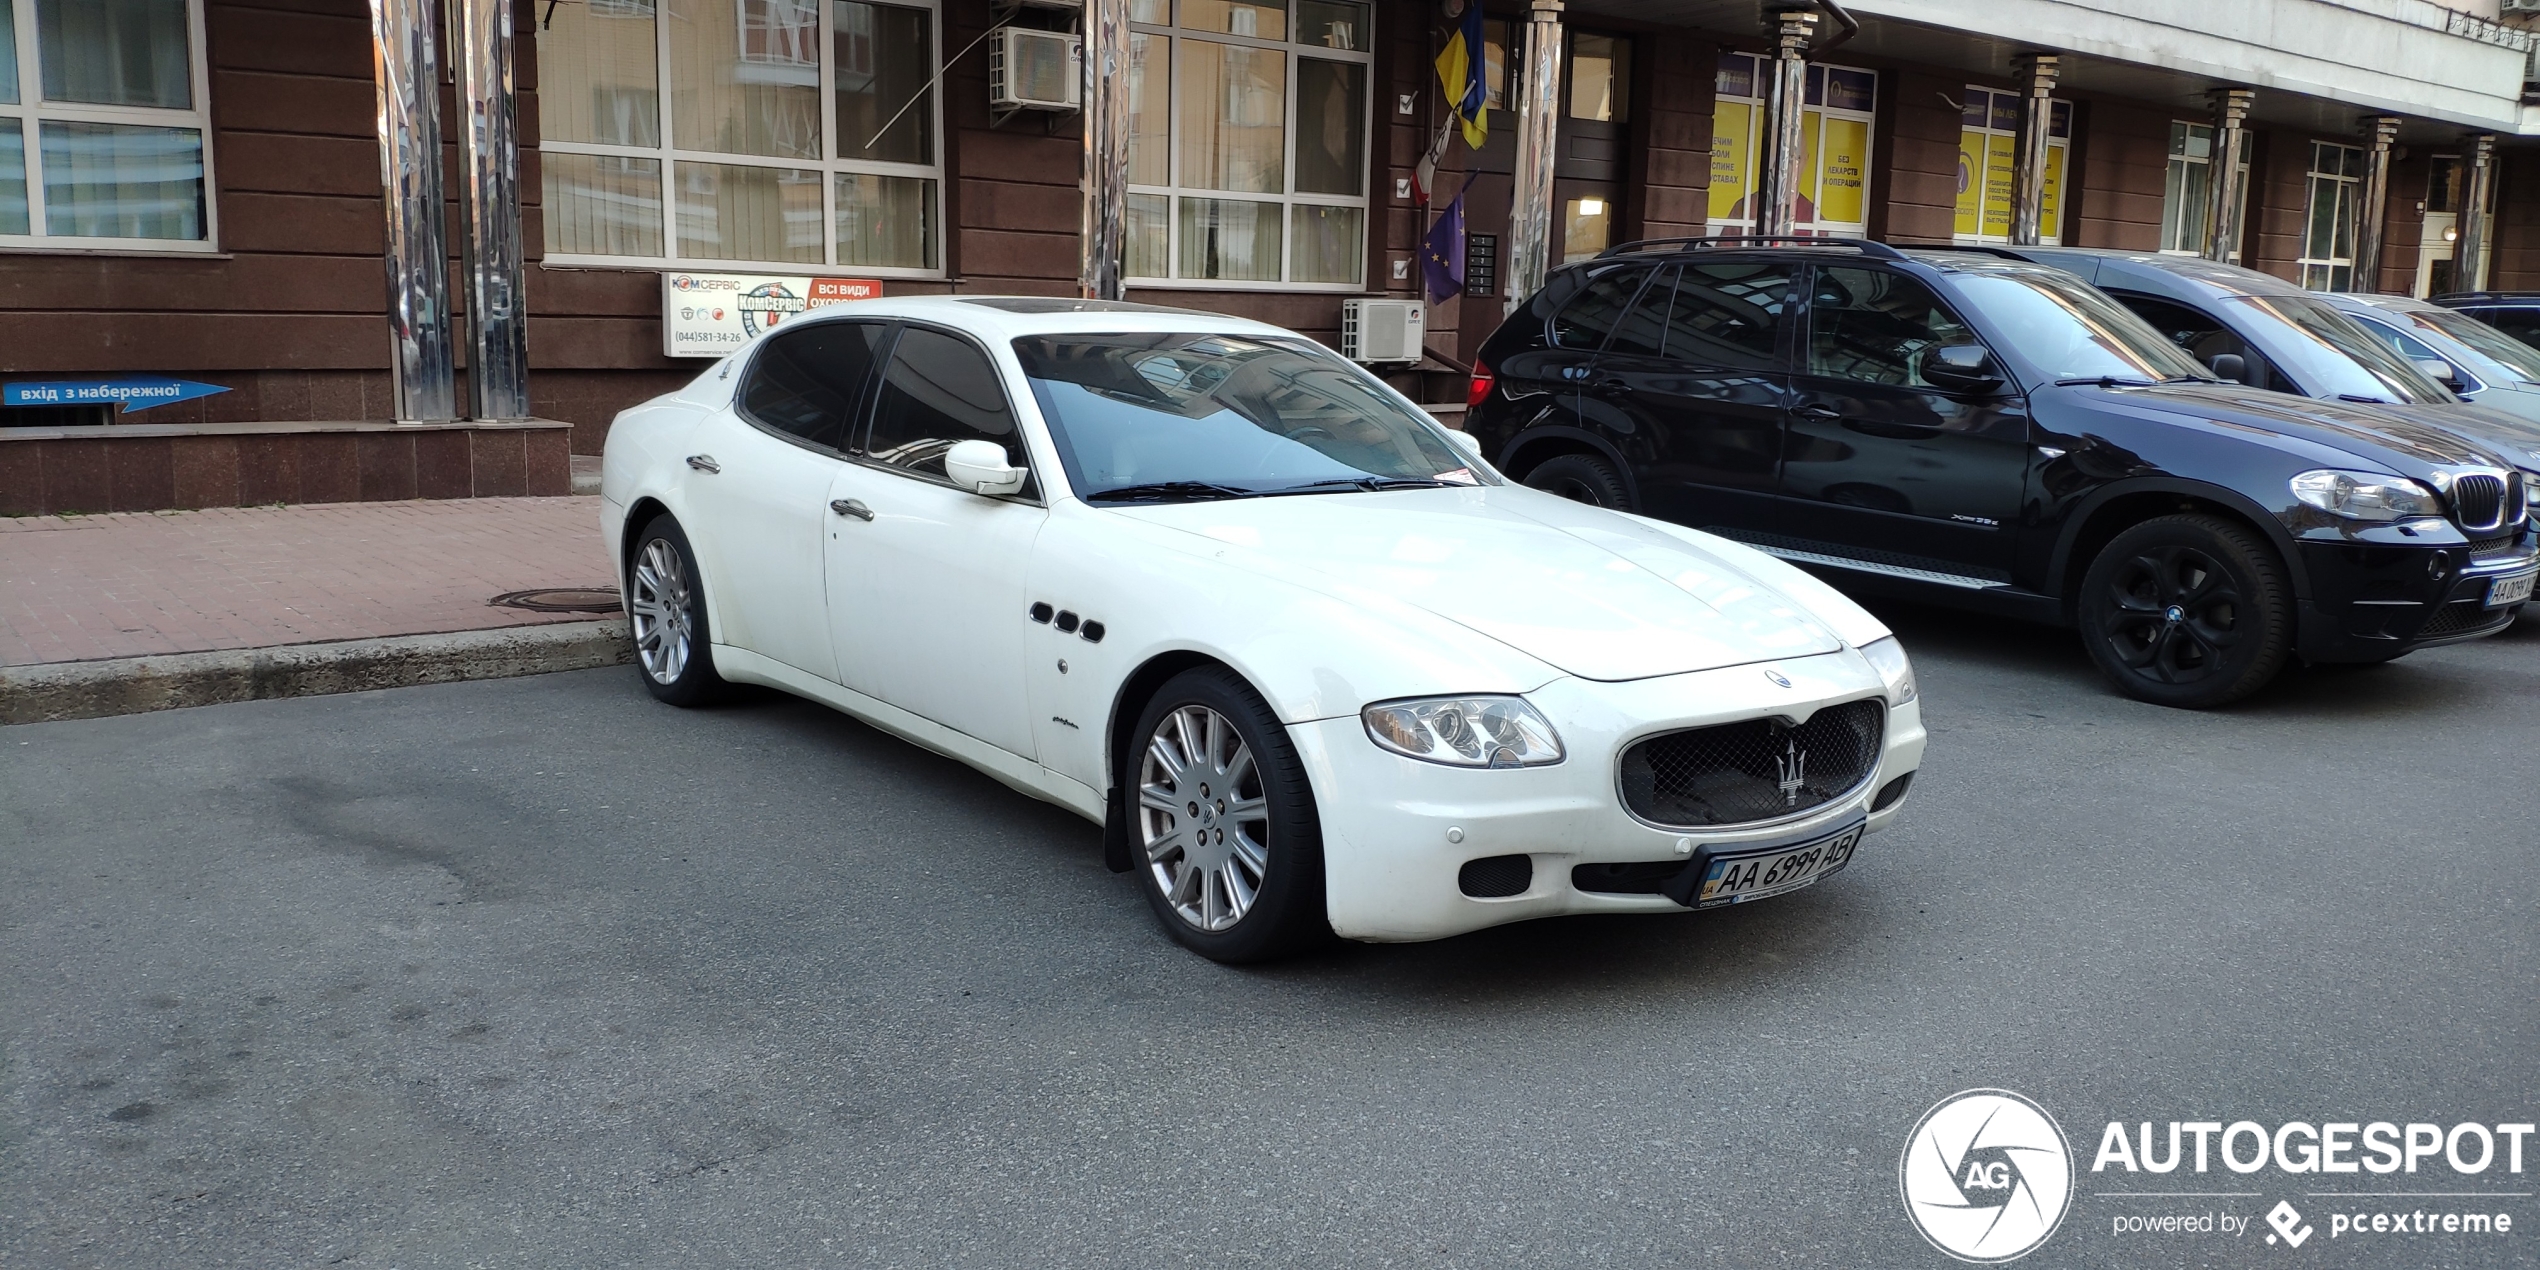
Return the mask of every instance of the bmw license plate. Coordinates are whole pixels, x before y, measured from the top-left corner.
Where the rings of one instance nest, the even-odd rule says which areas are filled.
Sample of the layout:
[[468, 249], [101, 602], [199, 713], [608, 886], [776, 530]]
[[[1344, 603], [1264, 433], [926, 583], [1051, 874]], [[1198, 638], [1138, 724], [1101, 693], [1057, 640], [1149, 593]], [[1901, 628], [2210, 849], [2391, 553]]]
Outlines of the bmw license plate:
[[2497, 578], [2491, 582], [2484, 607], [2494, 608], [2528, 601], [2533, 594], [2535, 578], [2540, 578], [2540, 569]]
[[1866, 821], [1854, 823], [1832, 835], [1802, 844], [1737, 853], [1707, 852], [1690, 908], [1708, 908], [1762, 899], [1809, 886], [1846, 867], [1867, 826]]

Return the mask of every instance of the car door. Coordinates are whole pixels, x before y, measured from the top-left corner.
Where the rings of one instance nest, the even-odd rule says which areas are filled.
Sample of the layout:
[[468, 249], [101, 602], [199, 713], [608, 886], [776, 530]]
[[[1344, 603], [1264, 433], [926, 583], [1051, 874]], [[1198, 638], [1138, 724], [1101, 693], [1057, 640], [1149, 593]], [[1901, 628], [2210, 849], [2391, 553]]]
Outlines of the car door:
[[831, 641], [822, 606], [828, 490], [845, 464], [841, 448], [874, 367], [874, 353], [888, 327], [876, 323], [827, 321], [803, 324], [771, 335], [751, 354], [730, 406], [711, 414], [696, 432], [686, 477], [684, 526], [699, 553], [715, 603], [713, 641], [738, 646], [827, 680], [837, 678]]
[[1783, 354], [1783, 327], [1796, 269], [1786, 261], [1693, 262], [1659, 271], [1615, 330], [1589, 372], [1581, 409], [1627, 437], [1623, 450], [1634, 464], [1643, 512], [1703, 529], [1771, 531], [1791, 381]]
[[950, 331], [910, 324], [899, 331], [875, 385], [862, 434], [827, 490], [827, 622], [843, 685], [1026, 758], [1035, 754], [1021, 658], [1030, 602], [1025, 585], [1033, 544], [1046, 519], [1037, 472], [1015, 496], [984, 496], [953, 486], [945, 475], [943, 454], [958, 442], [979, 438], [1003, 447], [1012, 465], [1033, 464], [996, 364], [980, 346]]
[[1815, 266], [1780, 486], [1789, 534], [1824, 546], [1813, 548], [1891, 566], [1997, 581], [2008, 580], [2028, 458], [2028, 417], [2016, 393], [1969, 394], [1941, 390], [1920, 374], [1921, 359], [1933, 349], [1982, 342], [1928, 285], [1903, 273], [1876, 266]]

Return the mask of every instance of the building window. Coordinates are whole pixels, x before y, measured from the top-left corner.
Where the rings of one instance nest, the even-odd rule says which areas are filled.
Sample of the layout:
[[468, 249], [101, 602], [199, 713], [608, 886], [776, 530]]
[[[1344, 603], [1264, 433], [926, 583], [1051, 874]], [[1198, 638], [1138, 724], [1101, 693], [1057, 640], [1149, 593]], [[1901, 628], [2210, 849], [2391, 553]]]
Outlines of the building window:
[[199, 0], [0, 0], [0, 248], [214, 250], [216, 241], [207, 134]]
[[[1965, 91], [1956, 179], [1957, 183], [1953, 240], [1965, 243], [2009, 243], [2012, 232], [2017, 143], [2024, 103], [2020, 94], [1970, 86]], [[2070, 102], [2051, 101], [2045, 179], [2040, 218], [2041, 242], [2051, 245], [2061, 243], [2061, 220], [2069, 181], [2068, 160], [2073, 120]]]
[[[1807, 69], [1797, 230], [1801, 234], [1865, 236], [1877, 76], [1868, 70], [1812, 64]], [[1766, 89], [1773, 59], [1724, 51], [1718, 64], [1709, 200], [1709, 233], [1717, 234], [1752, 233]]]
[[1251, 283], [1356, 290], [1364, 284], [1367, 205], [1371, 7], [1348, 0], [1132, 0], [1130, 93], [1132, 115], [1125, 259], [1128, 276], [1140, 285]]
[[[2213, 195], [2213, 167], [2217, 142], [2215, 128], [2209, 124], [2186, 121], [2172, 121], [2170, 132], [2159, 251], [2174, 254], [2202, 254], [2207, 245], [2209, 209]], [[2245, 159], [2239, 166], [2243, 203], [2234, 216], [2244, 215], [2249, 166]]]
[[879, 276], [929, 276], [941, 273], [939, 104], [933, 86], [941, 28], [930, 0], [587, 0], [542, 7], [538, 42], [546, 259], [567, 264], [729, 265], [783, 270], [837, 266]]
[[2300, 285], [2313, 290], [2343, 291], [2352, 290], [2355, 225], [2364, 154], [2360, 148], [2324, 142], [2312, 142], [2307, 185], [2303, 254], [2298, 263]]

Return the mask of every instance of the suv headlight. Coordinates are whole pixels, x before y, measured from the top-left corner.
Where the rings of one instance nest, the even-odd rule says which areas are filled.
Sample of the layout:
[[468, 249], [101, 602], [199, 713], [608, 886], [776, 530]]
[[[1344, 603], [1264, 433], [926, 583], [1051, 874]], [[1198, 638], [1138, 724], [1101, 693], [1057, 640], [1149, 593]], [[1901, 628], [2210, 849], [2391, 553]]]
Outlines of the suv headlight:
[[2416, 482], [2395, 476], [2323, 469], [2302, 473], [2290, 479], [2290, 491], [2300, 503], [2347, 519], [2382, 522], [2443, 514], [2432, 492]]
[[1552, 725], [1527, 701], [1515, 696], [1476, 696], [1393, 701], [1367, 706], [1361, 714], [1369, 738], [1385, 750], [1424, 761], [1473, 768], [1511, 768], [1557, 764], [1564, 758], [1563, 746]]
[[1900, 705], [1915, 701], [1919, 693], [1910, 662], [1896, 637], [1890, 636], [1872, 642], [1859, 649], [1885, 681], [1891, 704]]

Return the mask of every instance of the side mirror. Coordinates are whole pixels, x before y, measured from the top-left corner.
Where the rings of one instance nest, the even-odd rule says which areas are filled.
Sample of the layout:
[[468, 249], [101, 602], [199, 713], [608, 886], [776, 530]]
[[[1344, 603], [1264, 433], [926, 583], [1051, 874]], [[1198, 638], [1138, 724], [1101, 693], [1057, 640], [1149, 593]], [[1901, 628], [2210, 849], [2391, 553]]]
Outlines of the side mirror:
[[1008, 495], [1019, 492], [1028, 476], [1028, 469], [1008, 465], [1008, 454], [1003, 447], [991, 442], [973, 439], [956, 443], [944, 455], [945, 472], [955, 485], [982, 495]]
[[2242, 355], [2234, 353], [2215, 353], [2206, 359], [2208, 367], [2217, 378], [2244, 384], [2248, 383], [2246, 361]]
[[1934, 346], [1921, 356], [1921, 375], [1929, 383], [1944, 390], [1971, 393], [1987, 392], [2000, 387], [2005, 381], [2005, 377], [1990, 352], [1981, 345]]
[[2412, 363], [2428, 376], [2452, 391], [2458, 392], [2465, 389], [2466, 384], [2455, 367], [2446, 360], [2435, 358], [2414, 358]]
[[1484, 459], [1483, 446], [1479, 439], [1464, 431], [1450, 428], [1446, 432], [1452, 444], [1471, 459], [1480, 460]]

